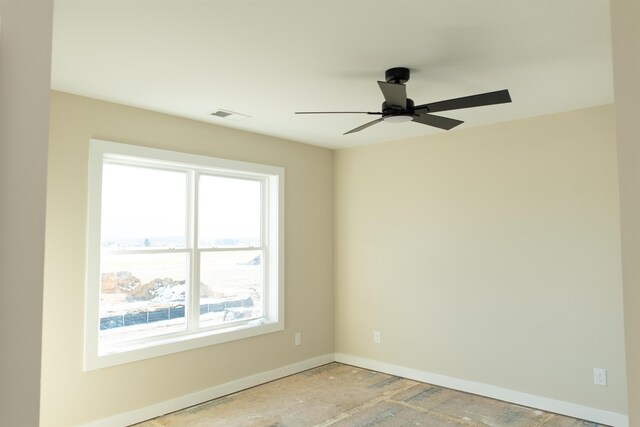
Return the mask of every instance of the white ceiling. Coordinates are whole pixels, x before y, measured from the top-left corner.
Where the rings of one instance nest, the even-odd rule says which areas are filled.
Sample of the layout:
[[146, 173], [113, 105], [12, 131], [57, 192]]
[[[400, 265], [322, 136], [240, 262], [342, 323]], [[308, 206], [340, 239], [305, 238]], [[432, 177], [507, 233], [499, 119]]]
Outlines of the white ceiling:
[[[54, 18], [52, 89], [63, 91], [221, 125], [327, 147], [339, 148], [446, 132], [416, 123], [383, 123], [343, 137], [342, 133], [376, 118], [368, 115], [294, 115], [294, 111], [379, 111], [383, 97], [375, 81], [384, 79], [385, 69], [400, 66], [411, 68], [411, 79], [407, 84], [408, 96], [418, 104], [509, 88], [513, 103], [437, 114], [466, 121], [458, 129], [593, 106], [613, 103], [609, 2], [605, 0], [424, 0], [420, 1], [380, 0], [196, 1], [56, 0]], [[252, 118], [237, 122], [209, 116], [219, 108], [247, 114]]]

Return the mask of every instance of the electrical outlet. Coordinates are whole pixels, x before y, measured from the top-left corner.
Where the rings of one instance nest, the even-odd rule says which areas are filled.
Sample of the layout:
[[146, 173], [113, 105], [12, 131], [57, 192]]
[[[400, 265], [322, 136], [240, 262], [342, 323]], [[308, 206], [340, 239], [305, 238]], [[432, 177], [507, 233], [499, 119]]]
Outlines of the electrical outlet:
[[373, 334], [373, 339], [375, 344], [380, 344], [381, 342], [381, 335], [379, 331], [374, 331]]
[[297, 346], [301, 345], [301, 334], [300, 332], [296, 332], [294, 336], [294, 345]]
[[594, 383], [595, 385], [606, 386], [607, 382], [606, 369], [600, 368], [594, 368], [593, 374], [594, 376]]

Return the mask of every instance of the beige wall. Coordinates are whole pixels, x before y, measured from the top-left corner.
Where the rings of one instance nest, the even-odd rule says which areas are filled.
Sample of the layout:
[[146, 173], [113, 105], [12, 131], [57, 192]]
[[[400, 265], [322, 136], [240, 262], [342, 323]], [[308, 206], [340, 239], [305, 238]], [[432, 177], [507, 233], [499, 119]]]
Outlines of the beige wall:
[[51, 0], [33, 1], [11, 1], [1, 0], [0, 5], [0, 288], [0, 426], [37, 426], [39, 418], [40, 386], [41, 314], [42, 304], [46, 183], [52, 24], [53, 5]]
[[611, 2], [614, 78], [616, 111], [622, 240], [622, 251], [625, 316], [626, 348], [628, 377], [628, 394], [630, 427], [640, 426], [640, 328], [640, 120], [640, 83], [637, 79], [640, 75], [640, 1], [616, 1]]
[[[122, 413], [212, 387], [226, 382], [334, 352], [332, 204], [332, 172], [333, 152], [329, 150], [178, 118], [62, 93], [52, 92], [48, 179], [42, 372], [42, 425], [59, 427], [73, 425]], [[285, 331], [90, 372], [82, 372], [84, 285], [86, 247], [87, 176], [88, 144], [90, 138], [94, 138], [232, 159], [284, 166], [286, 173], [285, 203], [286, 297]], [[294, 348], [294, 332], [303, 333], [303, 345]]]
[[[336, 352], [620, 413], [626, 414], [626, 393], [614, 107], [602, 107], [383, 144], [337, 151], [335, 157], [335, 250]], [[607, 368], [609, 383], [607, 388], [593, 385], [593, 367]], [[383, 343], [374, 345], [371, 331], [380, 330]]]

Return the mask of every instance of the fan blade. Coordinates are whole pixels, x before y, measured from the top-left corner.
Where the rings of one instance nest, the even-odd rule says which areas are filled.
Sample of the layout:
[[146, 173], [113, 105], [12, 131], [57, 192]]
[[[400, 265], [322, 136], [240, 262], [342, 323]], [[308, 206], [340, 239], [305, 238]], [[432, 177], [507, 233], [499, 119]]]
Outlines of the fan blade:
[[429, 114], [422, 114], [413, 117], [413, 121], [416, 122], [446, 130], [449, 130], [463, 123], [463, 121]]
[[511, 102], [511, 98], [507, 89], [498, 91], [464, 97], [416, 106], [414, 109], [417, 114], [452, 110], [491, 105]]
[[377, 115], [381, 115], [384, 113], [380, 112], [365, 112], [345, 111], [333, 111], [329, 112], [295, 112], [295, 114], [360, 114]]
[[379, 118], [379, 119], [374, 120], [358, 127], [351, 130], [343, 134], [344, 135], [345, 135], [357, 132], [362, 130], [373, 125], [382, 121], [383, 121], [383, 118]]
[[402, 84], [397, 84], [378, 81], [378, 84], [384, 96], [386, 103], [390, 106], [398, 106], [405, 110], [406, 110], [407, 99], [406, 90], [406, 86]]

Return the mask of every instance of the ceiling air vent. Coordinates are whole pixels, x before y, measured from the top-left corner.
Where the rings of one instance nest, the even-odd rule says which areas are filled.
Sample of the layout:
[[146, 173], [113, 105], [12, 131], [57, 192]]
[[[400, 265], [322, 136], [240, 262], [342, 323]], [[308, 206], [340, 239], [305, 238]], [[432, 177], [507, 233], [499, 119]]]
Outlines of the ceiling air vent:
[[241, 121], [250, 118], [250, 116], [228, 110], [227, 110], [220, 109], [210, 115], [230, 120], [237, 121]]

